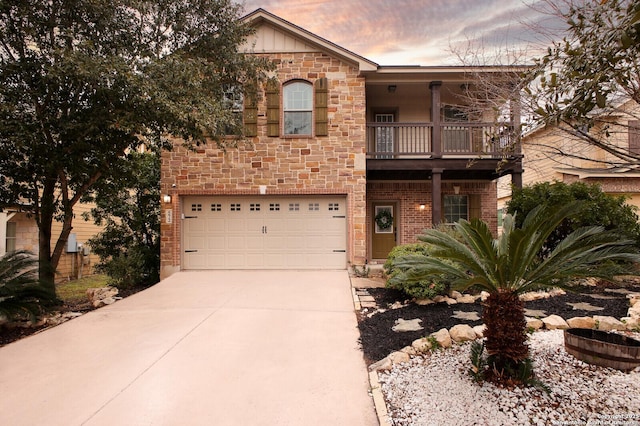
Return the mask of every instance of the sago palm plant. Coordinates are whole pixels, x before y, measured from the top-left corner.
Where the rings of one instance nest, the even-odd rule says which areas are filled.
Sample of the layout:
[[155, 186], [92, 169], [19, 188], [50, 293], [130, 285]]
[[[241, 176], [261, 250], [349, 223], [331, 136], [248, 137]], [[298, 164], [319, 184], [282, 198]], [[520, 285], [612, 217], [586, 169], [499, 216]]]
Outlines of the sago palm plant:
[[[597, 277], [610, 279], [619, 274], [631, 274], [629, 263], [640, 261], [632, 240], [621, 239], [617, 234], [606, 231], [601, 227], [587, 227], [576, 230], [565, 238], [557, 247], [544, 257], [540, 256], [548, 236], [568, 216], [580, 208], [580, 203], [570, 203], [554, 211], [541, 207], [535, 209], [526, 217], [521, 228], [516, 228], [514, 218], [508, 214], [505, 218], [503, 232], [496, 240], [485, 223], [480, 220], [460, 221], [454, 225], [462, 238], [462, 242], [445, 233], [431, 229], [424, 232], [419, 239], [434, 246], [430, 256], [407, 256], [396, 260], [396, 264], [402, 271], [394, 280], [421, 281], [445, 276], [451, 280], [452, 288], [463, 290], [473, 287], [486, 290], [490, 293], [484, 305], [482, 318], [485, 325], [486, 349], [489, 356], [487, 370], [492, 381], [514, 380], [529, 357], [524, 309], [518, 294], [532, 290], [557, 286], [562, 287], [575, 277]], [[527, 377], [519, 377], [526, 382]]]
[[24, 251], [14, 251], [0, 257], [0, 314], [12, 319], [34, 319], [39, 313], [43, 312], [45, 306], [55, 301], [55, 296], [38, 282], [38, 263], [31, 253]]

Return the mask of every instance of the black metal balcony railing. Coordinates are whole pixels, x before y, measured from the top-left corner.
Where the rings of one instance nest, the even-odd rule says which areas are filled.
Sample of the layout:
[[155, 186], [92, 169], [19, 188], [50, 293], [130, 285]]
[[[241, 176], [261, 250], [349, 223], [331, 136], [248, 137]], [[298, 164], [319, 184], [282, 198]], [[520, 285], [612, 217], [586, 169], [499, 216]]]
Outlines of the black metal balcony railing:
[[[511, 126], [498, 126], [492, 123], [451, 123], [441, 124], [438, 129], [431, 123], [368, 123], [367, 128], [367, 157], [374, 159], [429, 158], [437, 156], [459, 156], [476, 157], [480, 155], [500, 156], [513, 145], [514, 137]], [[438, 130], [440, 134], [440, 147], [433, 147], [433, 140], [438, 140], [434, 135]]]

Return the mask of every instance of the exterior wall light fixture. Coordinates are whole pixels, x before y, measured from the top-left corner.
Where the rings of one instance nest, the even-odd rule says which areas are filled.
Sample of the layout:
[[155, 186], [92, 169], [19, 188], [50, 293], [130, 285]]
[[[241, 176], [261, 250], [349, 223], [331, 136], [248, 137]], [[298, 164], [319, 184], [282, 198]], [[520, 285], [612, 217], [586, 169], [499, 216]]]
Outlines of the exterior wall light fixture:
[[164, 195], [163, 196], [163, 202], [167, 204], [171, 203], [171, 195], [167, 194], [166, 194]]

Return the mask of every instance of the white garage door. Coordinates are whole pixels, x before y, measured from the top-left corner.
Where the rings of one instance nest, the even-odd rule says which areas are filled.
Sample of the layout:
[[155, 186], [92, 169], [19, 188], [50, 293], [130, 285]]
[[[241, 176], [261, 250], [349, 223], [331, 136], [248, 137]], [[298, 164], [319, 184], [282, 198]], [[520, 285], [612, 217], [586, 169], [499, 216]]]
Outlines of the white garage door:
[[263, 196], [241, 197], [193, 197], [183, 198], [183, 269], [346, 269], [346, 197], [275, 197]]

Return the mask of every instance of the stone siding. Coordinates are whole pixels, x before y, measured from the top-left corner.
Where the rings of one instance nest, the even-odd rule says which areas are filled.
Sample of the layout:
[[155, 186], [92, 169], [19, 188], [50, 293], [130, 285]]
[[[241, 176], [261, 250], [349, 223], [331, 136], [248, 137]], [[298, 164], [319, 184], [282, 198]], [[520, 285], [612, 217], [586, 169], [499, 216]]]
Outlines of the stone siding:
[[[288, 53], [270, 56], [278, 66], [276, 76], [281, 85], [297, 78], [314, 84], [317, 79], [327, 77], [329, 85], [328, 116], [329, 128], [328, 136], [299, 137], [295, 136], [266, 137], [266, 98], [263, 87], [258, 100], [258, 136], [240, 143], [238, 148], [229, 148], [225, 152], [212, 143], [198, 148], [195, 152], [186, 150], [177, 140], [173, 150], [162, 154], [162, 193], [172, 195], [172, 203], [162, 205], [161, 275], [165, 277], [180, 269], [180, 218], [181, 210], [180, 197], [186, 195], [239, 195], [258, 194], [261, 185], [266, 186], [268, 195], [346, 195], [348, 205], [348, 262], [363, 264], [366, 255], [365, 204], [366, 178], [365, 137], [365, 83], [355, 67], [321, 53]], [[167, 208], [172, 210], [172, 224], [166, 221]], [[282, 108], [280, 108], [280, 124], [282, 128]]]

